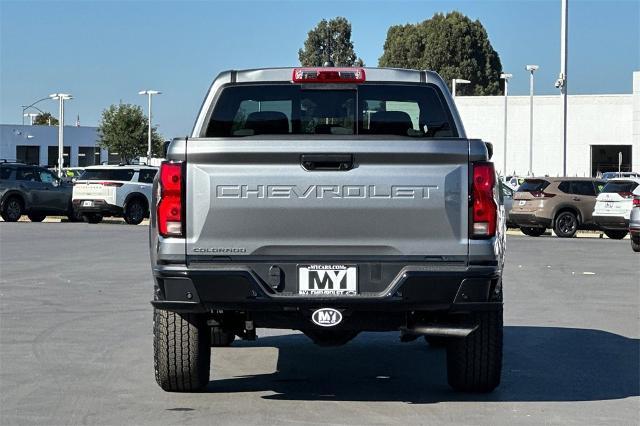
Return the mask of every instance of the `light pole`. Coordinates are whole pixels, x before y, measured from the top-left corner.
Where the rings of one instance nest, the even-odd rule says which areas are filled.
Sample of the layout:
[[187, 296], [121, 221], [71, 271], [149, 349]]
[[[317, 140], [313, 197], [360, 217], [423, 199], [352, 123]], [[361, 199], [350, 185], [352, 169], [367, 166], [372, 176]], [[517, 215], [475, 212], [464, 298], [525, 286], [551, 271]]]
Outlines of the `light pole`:
[[73, 99], [70, 94], [60, 93], [54, 93], [49, 96], [49, 98], [59, 100], [59, 120], [58, 143], [58, 177], [62, 178], [63, 158], [63, 152], [64, 144], [63, 146], [64, 134], [64, 101]]
[[500, 78], [504, 80], [504, 130], [503, 153], [503, 173], [505, 177], [507, 173], [507, 109], [508, 87], [508, 83], [509, 79], [513, 77], [513, 75], [509, 73], [501, 73]]
[[34, 118], [38, 116], [40, 114], [32, 113], [24, 113], [23, 116], [23, 125], [24, 123], [24, 117], [29, 117], [30, 121], [30, 125], [33, 125]]
[[148, 95], [148, 139], [147, 160], [147, 164], [149, 164], [151, 158], [152, 146], [152, 96], [161, 94], [162, 92], [154, 90], [145, 90], [137, 93], [140, 95]]
[[567, 177], [567, 79], [568, 39], [567, 35], [568, 29], [568, 0], [561, 0], [561, 52], [560, 54], [561, 68], [558, 80], [556, 82], [555, 86], [561, 90], [561, 99], [563, 110], [562, 118], [563, 128], [563, 176]]
[[452, 79], [452, 96], [455, 97], [456, 95], [456, 84], [467, 84], [471, 83], [469, 80], [456, 78], [454, 79]]
[[529, 168], [528, 175], [533, 175], [532, 169], [533, 161], [532, 162], [533, 156], [533, 105], [534, 83], [534, 72], [540, 67], [537, 65], [526, 65], [526, 70], [530, 72], [530, 124], [529, 147]]
[[29, 105], [23, 105], [21, 106], [22, 110], [22, 123], [24, 126], [24, 122], [25, 112], [26, 110], [33, 107], [35, 109], [41, 112], [41, 113], [45, 113], [43, 111], [36, 107], [34, 106], [37, 104], [45, 100], [51, 99], [49, 98], [51, 97], [47, 96], [36, 101]]

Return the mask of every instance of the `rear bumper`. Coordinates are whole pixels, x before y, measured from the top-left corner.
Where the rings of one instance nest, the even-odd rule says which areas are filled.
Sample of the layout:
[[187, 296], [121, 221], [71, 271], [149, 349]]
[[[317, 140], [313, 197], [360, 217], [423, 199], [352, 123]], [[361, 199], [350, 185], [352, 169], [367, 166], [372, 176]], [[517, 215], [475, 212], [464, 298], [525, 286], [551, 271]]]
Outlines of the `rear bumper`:
[[264, 281], [253, 269], [245, 266], [221, 265], [205, 270], [163, 266], [156, 267], [153, 272], [156, 284], [155, 299], [151, 302], [154, 307], [171, 311], [199, 313], [223, 311], [242, 311], [252, 316], [258, 327], [300, 328], [307, 324], [314, 310], [325, 307], [339, 309], [348, 320], [345, 326], [360, 330], [369, 329], [395, 329], [406, 322], [406, 314], [416, 312], [426, 312], [452, 314], [495, 310], [501, 308], [501, 277], [496, 267], [464, 267], [449, 271], [422, 266], [406, 266], [399, 268], [399, 272], [382, 291], [370, 292], [370, 283], [364, 282], [357, 296], [317, 296], [297, 295], [295, 278], [281, 290]]
[[551, 218], [542, 217], [537, 215], [536, 212], [531, 212], [525, 213], [515, 212], [512, 210], [509, 214], [509, 221], [519, 226], [540, 227], [548, 228], [551, 226], [552, 222]]
[[[90, 213], [95, 213], [100, 214], [104, 216], [120, 216], [124, 213], [122, 207], [121, 207], [107, 203], [105, 200], [97, 199], [93, 200], [85, 199], [80, 199], [72, 201], [74, 210], [81, 214]], [[93, 205], [91, 207], [87, 207], [82, 205], [84, 201], [92, 201]]]
[[629, 219], [622, 216], [611, 216], [597, 215], [593, 214], [593, 220], [598, 227], [603, 229], [620, 230], [629, 230]]

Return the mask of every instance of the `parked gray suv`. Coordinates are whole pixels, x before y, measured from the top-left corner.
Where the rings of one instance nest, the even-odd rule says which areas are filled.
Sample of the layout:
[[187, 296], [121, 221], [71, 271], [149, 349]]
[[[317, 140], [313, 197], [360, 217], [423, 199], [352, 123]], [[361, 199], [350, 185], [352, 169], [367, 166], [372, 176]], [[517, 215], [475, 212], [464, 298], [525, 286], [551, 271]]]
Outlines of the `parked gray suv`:
[[375, 68], [279, 68], [223, 72], [213, 81], [200, 110], [191, 137], [173, 140], [155, 182], [150, 229], [151, 264], [155, 281], [154, 314], [154, 348], [156, 381], [166, 391], [196, 391], [209, 383], [211, 346], [229, 346], [236, 336], [255, 340], [257, 327], [299, 329], [317, 344], [327, 346], [344, 344], [362, 331], [398, 331], [403, 342], [425, 336], [429, 344], [446, 346], [448, 382], [456, 391], [491, 392], [500, 383], [502, 352], [502, 272], [504, 264], [504, 210], [491, 157], [491, 144], [468, 138], [444, 81], [434, 72]]

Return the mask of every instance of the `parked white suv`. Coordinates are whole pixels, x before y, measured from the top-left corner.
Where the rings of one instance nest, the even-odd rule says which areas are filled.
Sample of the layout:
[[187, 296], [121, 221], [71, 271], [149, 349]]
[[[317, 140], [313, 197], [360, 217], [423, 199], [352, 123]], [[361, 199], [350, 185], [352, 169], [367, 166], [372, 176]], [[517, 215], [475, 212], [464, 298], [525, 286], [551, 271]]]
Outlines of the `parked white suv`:
[[74, 183], [72, 202], [75, 210], [84, 217], [88, 223], [99, 223], [103, 217], [110, 216], [123, 217], [128, 224], [140, 224], [144, 218], [149, 216], [149, 207], [151, 203], [152, 184], [158, 169], [153, 166], [95, 166], [87, 167], [81, 177]]
[[634, 191], [639, 191], [640, 178], [616, 178], [608, 181], [607, 182], [597, 197], [593, 215], [593, 219], [600, 229], [602, 229], [609, 238], [618, 239], [624, 238], [628, 233], [630, 214], [633, 207], [633, 201]]

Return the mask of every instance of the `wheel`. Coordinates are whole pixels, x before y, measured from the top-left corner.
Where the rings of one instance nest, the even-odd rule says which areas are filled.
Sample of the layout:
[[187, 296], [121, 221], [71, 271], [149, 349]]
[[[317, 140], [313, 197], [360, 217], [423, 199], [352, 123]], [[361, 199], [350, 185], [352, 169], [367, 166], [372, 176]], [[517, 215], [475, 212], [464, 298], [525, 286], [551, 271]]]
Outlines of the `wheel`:
[[234, 342], [235, 338], [235, 334], [231, 332], [227, 332], [218, 327], [214, 327], [211, 332], [211, 347], [228, 347]]
[[42, 222], [46, 217], [46, 215], [38, 214], [28, 214], [28, 218], [29, 218], [31, 222]]
[[554, 227], [554, 231], [558, 237], [567, 238], [575, 237], [574, 236], [577, 230], [578, 225], [578, 221], [576, 215], [568, 210], [563, 212], [559, 213], [555, 220]]
[[446, 347], [446, 346], [450, 340], [450, 339], [443, 336], [424, 336], [425, 340], [429, 345], [430, 346], [436, 348], [441, 348]]
[[173, 392], [191, 392], [201, 390], [208, 384], [211, 354], [209, 328], [206, 324], [206, 318], [200, 314], [182, 314], [158, 309], [154, 309], [154, 364], [156, 381], [163, 390]]
[[95, 213], [84, 213], [83, 216], [85, 221], [91, 224], [96, 224], [101, 222], [103, 218], [101, 214]]
[[24, 207], [21, 199], [15, 196], [14, 196], [5, 201], [5, 202], [1, 209], [0, 214], [4, 221], [9, 222], [15, 222], [19, 220], [22, 214]]
[[346, 344], [358, 335], [359, 331], [339, 330], [331, 331], [327, 330], [323, 330], [309, 329], [302, 332], [316, 344], [323, 347], [336, 346], [340, 346]]
[[520, 229], [522, 233], [528, 236], [537, 237], [543, 234], [546, 230], [546, 228], [528, 227], [521, 227]]
[[619, 240], [625, 238], [628, 232], [627, 230], [603, 230], [603, 231], [608, 238], [613, 239]]
[[70, 222], [80, 222], [84, 220], [83, 215], [78, 212], [77, 210], [72, 207], [70, 207], [67, 214], [67, 217]]
[[640, 252], [640, 238], [633, 238], [632, 236], [631, 241], [631, 246], [633, 251], [636, 252]]
[[489, 392], [496, 388], [500, 383], [502, 364], [503, 332], [503, 325], [502, 309], [492, 312], [481, 312], [474, 315], [479, 325], [477, 329], [465, 338], [452, 338], [447, 346], [447, 369], [449, 385], [456, 391], [473, 392]]
[[133, 200], [128, 201], [125, 207], [124, 216], [126, 223], [134, 225], [140, 224], [147, 215], [147, 211], [146, 204], [142, 200], [138, 198], [131, 199]]

